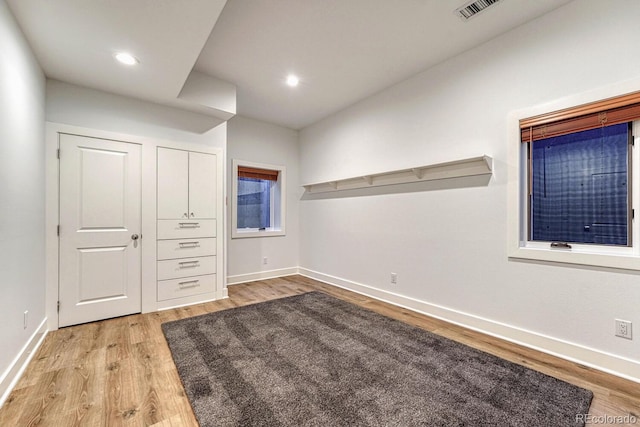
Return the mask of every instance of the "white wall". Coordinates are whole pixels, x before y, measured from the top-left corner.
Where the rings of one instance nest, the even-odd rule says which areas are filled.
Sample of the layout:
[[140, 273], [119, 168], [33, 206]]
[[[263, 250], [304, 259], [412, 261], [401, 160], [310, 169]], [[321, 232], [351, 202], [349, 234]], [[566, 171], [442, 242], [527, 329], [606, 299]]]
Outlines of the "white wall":
[[[4, 0], [0, 0], [0, 209], [0, 287], [2, 294], [0, 301], [0, 397], [13, 376], [11, 368], [44, 319], [45, 283], [45, 225], [44, 135], [45, 77]], [[29, 311], [27, 329], [23, 328], [23, 313]]]
[[[507, 117], [510, 112], [640, 76], [640, 56], [636, 54], [640, 38], [637, 28], [640, 2], [581, 0], [572, 3], [365, 100], [300, 132], [301, 182], [318, 182], [487, 154], [494, 157], [495, 174], [488, 186], [396, 194], [301, 201], [301, 235], [300, 264], [310, 274], [342, 285], [403, 302], [434, 314], [584, 361], [640, 380], [640, 333], [631, 341], [614, 337], [614, 318], [630, 319], [640, 331], [640, 279], [636, 273], [507, 260], [507, 145], [520, 143], [516, 140], [507, 140]], [[390, 272], [398, 273], [398, 285], [390, 285]]]
[[203, 144], [224, 149], [224, 138], [219, 138], [221, 120], [192, 112], [139, 100], [54, 80], [47, 80], [46, 91], [46, 121], [126, 134], [168, 140]]
[[[298, 207], [302, 191], [299, 184], [297, 131], [248, 118], [237, 116], [228, 121], [227, 160], [227, 194], [231, 195], [231, 163], [233, 159], [286, 166], [286, 235], [265, 237], [232, 239], [228, 239], [228, 284], [291, 273], [298, 265], [299, 228], [298, 223], [299, 212]], [[231, 203], [227, 207], [227, 214], [231, 216]], [[263, 264], [263, 257], [268, 257], [268, 265]], [[228, 226], [231, 227], [231, 220], [227, 220]], [[226, 235], [231, 236], [230, 228]]]

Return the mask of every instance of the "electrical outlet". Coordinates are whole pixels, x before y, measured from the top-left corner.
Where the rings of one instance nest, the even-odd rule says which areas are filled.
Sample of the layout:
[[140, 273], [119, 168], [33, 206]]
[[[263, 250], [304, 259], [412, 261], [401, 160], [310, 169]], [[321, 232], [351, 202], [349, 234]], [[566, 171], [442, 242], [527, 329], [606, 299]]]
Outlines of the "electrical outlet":
[[23, 328], [26, 329], [28, 325], [28, 310], [26, 311], [24, 311], [23, 322]]
[[616, 336], [632, 340], [632, 322], [623, 320], [617, 319], [615, 321], [615, 334]]
[[265, 257], [263, 259], [263, 265], [267, 265], [268, 263], [268, 259], [269, 258]]
[[391, 284], [397, 284], [397, 273], [393, 273], [392, 271], [391, 276]]

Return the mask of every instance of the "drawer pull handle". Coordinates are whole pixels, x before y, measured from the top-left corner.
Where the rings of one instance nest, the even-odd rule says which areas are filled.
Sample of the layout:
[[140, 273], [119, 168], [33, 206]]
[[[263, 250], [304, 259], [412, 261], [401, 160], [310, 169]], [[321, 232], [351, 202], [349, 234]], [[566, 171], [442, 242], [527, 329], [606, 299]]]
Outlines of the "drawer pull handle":
[[196, 287], [200, 286], [199, 281], [200, 280], [193, 280], [189, 281], [181, 282], [178, 283], [181, 289], [183, 288], [187, 288]]
[[198, 228], [200, 227], [199, 222], [179, 222], [179, 228]]
[[198, 241], [193, 241], [195, 242], [180, 242], [178, 243], [181, 249], [182, 248], [195, 248], [200, 246]]
[[190, 268], [199, 267], [199, 261], [195, 260], [196, 261], [189, 261], [179, 262], [179, 268]]

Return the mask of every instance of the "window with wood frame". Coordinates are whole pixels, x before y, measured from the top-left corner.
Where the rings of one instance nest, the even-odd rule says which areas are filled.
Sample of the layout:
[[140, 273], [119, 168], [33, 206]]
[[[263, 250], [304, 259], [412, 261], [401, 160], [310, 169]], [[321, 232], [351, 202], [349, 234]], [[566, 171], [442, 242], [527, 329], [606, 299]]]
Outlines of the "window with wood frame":
[[526, 146], [527, 158], [527, 240], [534, 242], [548, 242], [552, 248], [570, 249], [572, 244], [587, 244], [632, 247], [632, 167], [633, 121], [640, 119], [640, 92], [626, 95], [520, 120], [520, 142]]
[[232, 231], [232, 238], [247, 237], [252, 237], [280, 235], [284, 235], [284, 178], [285, 172], [284, 167], [234, 160], [233, 165]]

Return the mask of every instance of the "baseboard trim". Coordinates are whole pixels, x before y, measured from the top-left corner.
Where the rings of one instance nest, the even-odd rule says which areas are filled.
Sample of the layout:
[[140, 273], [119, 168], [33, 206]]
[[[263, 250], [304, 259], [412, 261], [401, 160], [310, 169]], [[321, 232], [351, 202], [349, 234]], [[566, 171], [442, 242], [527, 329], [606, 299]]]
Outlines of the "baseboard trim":
[[47, 324], [47, 318], [45, 317], [16, 357], [12, 363], [0, 379], [0, 407], [3, 405], [18, 382], [29, 363], [42, 343], [48, 331], [46, 326]]
[[359, 283], [300, 267], [299, 274], [325, 283], [361, 294], [401, 307], [501, 339], [573, 362], [578, 363], [629, 380], [640, 383], [640, 362], [552, 337], [530, 331], [445, 307], [375, 288]]
[[227, 286], [250, 282], [259, 280], [263, 280], [287, 276], [298, 274], [299, 268], [297, 267], [288, 268], [272, 270], [246, 274], [231, 276], [227, 276]]

